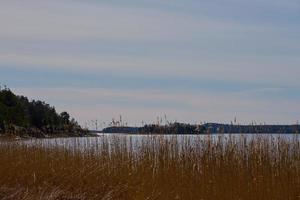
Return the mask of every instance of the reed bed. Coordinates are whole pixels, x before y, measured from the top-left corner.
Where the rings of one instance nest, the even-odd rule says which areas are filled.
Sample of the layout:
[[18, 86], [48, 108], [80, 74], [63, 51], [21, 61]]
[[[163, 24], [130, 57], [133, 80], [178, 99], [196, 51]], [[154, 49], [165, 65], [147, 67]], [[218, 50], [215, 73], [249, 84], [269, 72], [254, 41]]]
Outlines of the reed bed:
[[[230, 200], [300, 200], [300, 139], [296, 136], [290, 140], [274, 137], [225, 137], [221, 136], [213, 139], [209, 137], [183, 137], [179, 140], [176, 136], [167, 139], [163, 136], [146, 137], [139, 142], [121, 137], [108, 138], [104, 136], [95, 143], [85, 142], [85, 148], [75, 148], [80, 143], [74, 139], [72, 143], [73, 147], [56, 144], [48, 145], [30, 145], [20, 142], [1, 142], [0, 147], [0, 199], [7, 200], [88, 200], [93, 199], [148, 200], [161, 199]], [[86, 148], [93, 144], [93, 148]]]

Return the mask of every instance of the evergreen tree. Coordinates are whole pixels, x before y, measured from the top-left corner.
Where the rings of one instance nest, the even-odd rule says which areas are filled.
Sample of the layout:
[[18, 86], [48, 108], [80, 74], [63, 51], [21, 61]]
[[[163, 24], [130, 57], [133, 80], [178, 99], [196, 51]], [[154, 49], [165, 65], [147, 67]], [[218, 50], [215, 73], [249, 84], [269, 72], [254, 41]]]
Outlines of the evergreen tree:
[[70, 119], [70, 115], [66, 112], [63, 112], [59, 115], [54, 108], [42, 101], [29, 101], [27, 97], [22, 96], [18, 96], [14, 94], [11, 90], [6, 87], [0, 87], [0, 131], [4, 132], [7, 127], [15, 126], [25, 128], [36, 128], [40, 130], [60, 130], [64, 131], [66, 130], [71, 131], [76, 129], [78, 130], [82, 130], [78, 123], [74, 119]]

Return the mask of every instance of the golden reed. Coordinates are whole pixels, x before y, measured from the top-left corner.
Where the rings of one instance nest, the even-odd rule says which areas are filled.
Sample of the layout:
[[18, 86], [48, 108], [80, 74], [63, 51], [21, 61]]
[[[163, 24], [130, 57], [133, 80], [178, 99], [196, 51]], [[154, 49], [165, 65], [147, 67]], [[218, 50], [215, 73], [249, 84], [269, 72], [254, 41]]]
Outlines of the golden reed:
[[[40, 145], [27, 145], [15, 142], [1, 142], [0, 147], [0, 199], [13, 200], [80, 200], [100, 199], [105, 200], [111, 199], [115, 200], [153, 200], [182, 199], [187, 200], [191, 199], [200, 200], [300, 200], [300, 139], [296, 136], [290, 140], [279, 138], [263, 137], [257, 136], [252, 138], [240, 137], [226, 137], [221, 136], [214, 139], [210, 137], [197, 136], [193, 139], [184, 136], [179, 140], [177, 136], [167, 139], [163, 136], [146, 137], [138, 144], [130, 140], [118, 137], [111, 139], [104, 136], [97, 143], [95, 148], [87, 148], [82, 151], [54, 145], [47, 147]], [[74, 139], [74, 145], [78, 144], [78, 139]]]

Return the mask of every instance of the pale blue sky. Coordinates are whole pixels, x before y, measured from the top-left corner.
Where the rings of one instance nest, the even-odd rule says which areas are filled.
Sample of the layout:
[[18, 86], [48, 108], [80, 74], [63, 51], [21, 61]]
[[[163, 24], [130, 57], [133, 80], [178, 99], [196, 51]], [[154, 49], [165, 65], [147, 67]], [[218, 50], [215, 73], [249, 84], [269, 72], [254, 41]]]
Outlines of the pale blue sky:
[[139, 125], [141, 121], [154, 122], [157, 116], [167, 115], [169, 119], [195, 123], [201, 121], [230, 122], [236, 116], [240, 123], [249, 123], [253, 120], [260, 122], [275, 123], [296, 123], [300, 118], [300, 5], [300, 0], [230, 0], [226, 1], [216, 0], [112, 0], [108, 1], [92, 0], [53, 0], [49, 1], [31, 0], [26, 1], [10, 0], [0, 2], [0, 83], [6, 84], [18, 93], [37, 99], [42, 99], [57, 107], [58, 111], [67, 110], [82, 124], [93, 119], [107, 122], [121, 114], [131, 125]]

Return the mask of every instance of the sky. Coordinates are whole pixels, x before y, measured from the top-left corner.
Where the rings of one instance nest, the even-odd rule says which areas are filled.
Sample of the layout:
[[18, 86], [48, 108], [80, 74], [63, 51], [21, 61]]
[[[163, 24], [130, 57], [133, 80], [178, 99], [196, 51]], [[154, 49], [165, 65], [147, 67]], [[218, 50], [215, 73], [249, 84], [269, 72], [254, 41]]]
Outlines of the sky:
[[94, 0], [53, 0], [49, 1], [33, 0], [10, 0], [0, 2], [0, 84], [5, 84], [18, 94], [45, 101], [56, 107], [58, 112], [66, 110], [82, 125], [93, 126], [91, 120], [108, 123], [113, 118], [118, 119], [120, 115], [130, 125], [141, 125], [142, 121], [149, 123], [156, 122], [158, 116], [162, 117], [166, 115], [169, 121], [176, 121], [192, 123], [209, 122], [230, 123], [236, 117], [238, 123], [247, 124], [252, 122], [274, 124], [295, 124], [300, 118], [300, 0], [184, 0], [112, 0], [108, 1]]

